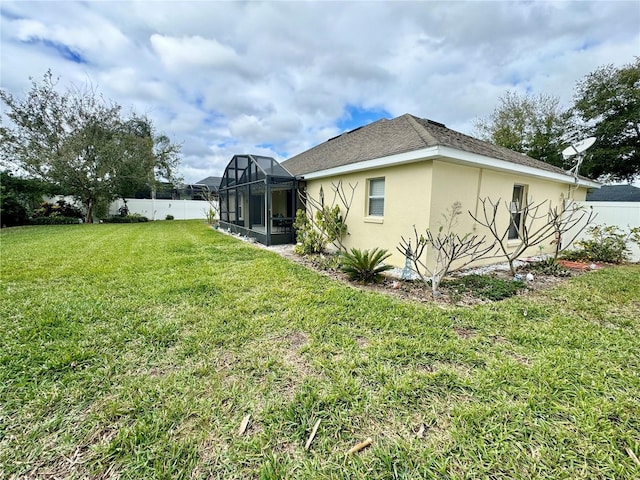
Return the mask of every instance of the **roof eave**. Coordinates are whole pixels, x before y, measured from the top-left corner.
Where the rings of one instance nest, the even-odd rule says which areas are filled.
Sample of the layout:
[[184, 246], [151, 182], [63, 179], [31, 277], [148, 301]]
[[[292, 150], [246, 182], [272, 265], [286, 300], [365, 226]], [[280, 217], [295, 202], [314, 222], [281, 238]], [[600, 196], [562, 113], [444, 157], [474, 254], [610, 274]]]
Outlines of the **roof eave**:
[[441, 159], [457, 163], [471, 165], [477, 167], [522, 174], [535, 177], [588, 188], [600, 188], [601, 184], [597, 182], [582, 178], [577, 179], [573, 176], [568, 174], [550, 171], [506, 161], [445, 146], [435, 146], [417, 150], [359, 162], [300, 175], [306, 180], [310, 180], [398, 165], [412, 163], [427, 160]]

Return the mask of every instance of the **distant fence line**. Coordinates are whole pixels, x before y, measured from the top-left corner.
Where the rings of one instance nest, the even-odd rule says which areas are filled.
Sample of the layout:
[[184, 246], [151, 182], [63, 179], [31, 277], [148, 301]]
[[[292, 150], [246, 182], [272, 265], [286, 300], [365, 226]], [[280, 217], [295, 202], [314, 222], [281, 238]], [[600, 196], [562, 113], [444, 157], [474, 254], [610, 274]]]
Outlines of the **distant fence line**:
[[[597, 215], [592, 225], [600, 225], [615, 226], [628, 233], [629, 228], [640, 227], [640, 202], [584, 202], [576, 202], [576, 204], [588, 209], [593, 210]], [[636, 244], [630, 242], [628, 245], [631, 251], [631, 260], [636, 262], [640, 261], [640, 250]], [[577, 237], [576, 242], [582, 239], [589, 239], [586, 229]]]
[[[206, 219], [210, 206], [209, 202], [205, 201], [191, 200], [140, 199], [127, 199], [127, 205], [130, 214], [138, 214], [146, 217], [152, 220], [161, 220], [165, 219], [167, 215], [172, 215], [176, 220], [197, 219]], [[117, 215], [120, 208], [125, 205], [123, 199], [118, 199], [110, 204], [109, 211], [109, 215]], [[215, 202], [216, 209], [219, 205]]]

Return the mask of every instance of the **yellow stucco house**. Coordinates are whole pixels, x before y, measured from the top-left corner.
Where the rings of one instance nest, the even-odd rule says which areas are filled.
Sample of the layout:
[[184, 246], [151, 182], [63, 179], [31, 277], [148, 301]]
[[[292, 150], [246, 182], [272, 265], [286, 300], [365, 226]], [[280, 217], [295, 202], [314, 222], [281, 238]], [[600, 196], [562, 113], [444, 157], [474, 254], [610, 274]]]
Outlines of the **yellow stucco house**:
[[[481, 215], [480, 199], [488, 197], [494, 200], [521, 202], [531, 198], [537, 202], [547, 199], [553, 206], [568, 199], [584, 201], [589, 188], [599, 188], [599, 184], [588, 179], [570, 175], [561, 169], [505, 148], [499, 147], [447, 128], [440, 123], [406, 114], [390, 120], [382, 119], [333, 138], [285, 161], [281, 165], [299, 181], [306, 183], [307, 194], [319, 199], [321, 190], [328, 199], [333, 185], [341, 180], [344, 185], [356, 185], [354, 198], [347, 223], [349, 232], [344, 244], [349, 248], [371, 249], [375, 247], [387, 249], [392, 255], [387, 262], [402, 268], [406, 259], [396, 250], [402, 236], [412, 237], [414, 224], [419, 230], [438, 228], [447, 209], [456, 201], [461, 202], [464, 214], [460, 216], [456, 231], [461, 234], [472, 232], [484, 235], [483, 227], [475, 223], [467, 211]], [[499, 220], [507, 229], [511, 220], [505, 207]], [[547, 252], [552, 250], [552, 245], [546, 245]], [[538, 253], [540, 249], [536, 248], [529, 255]], [[513, 245], [520, 242], [514, 237]]]

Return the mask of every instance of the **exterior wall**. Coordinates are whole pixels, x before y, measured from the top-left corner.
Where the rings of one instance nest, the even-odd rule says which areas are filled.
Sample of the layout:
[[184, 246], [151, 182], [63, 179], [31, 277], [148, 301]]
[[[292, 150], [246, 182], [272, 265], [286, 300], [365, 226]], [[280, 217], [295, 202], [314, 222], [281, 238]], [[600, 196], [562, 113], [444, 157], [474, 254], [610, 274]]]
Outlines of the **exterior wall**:
[[[320, 198], [319, 192], [322, 186], [326, 205], [331, 205], [333, 198], [332, 183], [341, 180], [347, 195], [352, 194], [348, 184], [357, 185], [347, 221], [348, 231], [345, 241], [347, 248], [371, 249], [377, 247], [387, 249], [392, 255], [387, 262], [399, 266], [404, 265], [404, 257], [396, 250], [402, 234], [407, 238], [413, 235], [413, 225], [428, 225], [431, 208], [431, 162], [420, 162], [398, 166], [364, 171], [346, 175], [307, 181], [307, 194], [316, 199]], [[368, 179], [385, 177], [384, 217], [368, 217]]]
[[[584, 200], [588, 191], [584, 188], [575, 188], [569, 185], [529, 176], [523, 176], [482, 168], [474, 168], [442, 161], [434, 161], [434, 182], [433, 195], [440, 197], [431, 201], [434, 208], [433, 223], [429, 226], [433, 229], [438, 229], [441, 216], [438, 212], [443, 212], [456, 200], [461, 201], [464, 214], [460, 216], [457, 231], [461, 234], [472, 232], [481, 236], [487, 234], [487, 241], [492, 241], [488, 229], [478, 224], [466, 213], [469, 209], [479, 220], [484, 218], [481, 199], [489, 198], [494, 202], [500, 201], [497, 223], [499, 231], [504, 231], [509, 227], [510, 218], [505, 204], [511, 201], [514, 185], [524, 185], [526, 197], [533, 205], [547, 200], [537, 214], [543, 217], [533, 225], [533, 229], [544, 224], [549, 207], [559, 207], [565, 199]], [[527, 249], [523, 257], [553, 252], [555, 247], [550, 240]], [[499, 258], [481, 260], [476, 265], [488, 264], [503, 261]], [[520, 244], [520, 240], [512, 240], [507, 243], [513, 251]]]
[[[509, 227], [510, 217], [505, 203], [511, 202], [514, 185], [525, 185], [525, 194], [527, 199], [534, 204], [549, 200], [540, 209], [538, 214], [545, 217], [533, 225], [544, 225], [549, 206], [558, 207], [567, 197], [582, 201], [586, 196], [586, 189], [581, 187], [577, 189], [569, 185], [529, 176], [521, 176], [478, 167], [473, 167], [439, 160], [435, 160], [433, 168], [433, 191], [432, 206], [433, 210], [432, 221], [429, 227], [434, 231], [438, 229], [442, 221], [442, 214], [456, 201], [461, 201], [463, 212], [454, 231], [462, 235], [471, 232], [480, 236], [487, 235], [487, 241], [492, 242], [488, 229], [476, 223], [467, 212], [471, 211], [479, 220], [484, 218], [481, 199], [490, 198], [494, 203], [500, 201], [497, 222], [499, 231], [505, 231]], [[533, 256], [541, 253], [540, 245], [543, 253], [551, 253], [554, 249], [551, 239], [542, 244], [529, 248], [523, 256]], [[504, 261], [500, 258], [492, 258], [479, 261], [475, 265], [489, 264]], [[520, 244], [519, 240], [511, 240], [508, 244], [512, 251]], [[487, 212], [491, 208], [487, 203]]]
[[[324, 189], [325, 205], [331, 205], [333, 198], [332, 183], [342, 179], [346, 194], [350, 194], [349, 183], [357, 185], [347, 224], [349, 233], [345, 241], [346, 248], [370, 249], [376, 247], [387, 249], [392, 255], [387, 262], [397, 267], [404, 267], [405, 257], [396, 250], [403, 235], [407, 239], [414, 237], [413, 226], [417, 227], [419, 234], [429, 228], [436, 232], [443, 222], [443, 216], [456, 200], [462, 203], [462, 214], [453, 230], [462, 235], [470, 232], [485, 235], [490, 242], [488, 230], [474, 222], [467, 212], [471, 212], [482, 217], [482, 205], [479, 200], [488, 197], [495, 201], [500, 200], [498, 223], [500, 228], [508, 228], [510, 218], [504, 203], [511, 201], [514, 184], [525, 185], [527, 197], [537, 203], [548, 199], [552, 206], [558, 206], [566, 197], [582, 201], [586, 196], [586, 189], [535, 177], [513, 174], [441, 160], [433, 160], [364, 171], [338, 176], [307, 181], [307, 192], [315, 199], [319, 199], [320, 186]], [[367, 217], [368, 199], [368, 179], [385, 177], [384, 217]], [[480, 261], [476, 265], [501, 262], [500, 257]], [[540, 249], [535, 245], [524, 256], [540, 254]], [[549, 241], [544, 244], [544, 251], [551, 252], [554, 246]], [[539, 211], [545, 218], [549, 203], [545, 203]], [[519, 244], [517, 240], [512, 243], [513, 249]]]

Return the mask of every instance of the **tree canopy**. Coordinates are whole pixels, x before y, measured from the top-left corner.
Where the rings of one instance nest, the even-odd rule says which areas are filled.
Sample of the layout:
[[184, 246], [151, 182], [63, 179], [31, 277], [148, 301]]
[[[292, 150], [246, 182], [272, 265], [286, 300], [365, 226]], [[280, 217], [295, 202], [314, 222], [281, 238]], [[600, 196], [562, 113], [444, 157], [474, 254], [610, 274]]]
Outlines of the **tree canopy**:
[[610, 65], [604, 66], [589, 74], [577, 84], [574, 99], [574, 111], [578, 128], [582, 135], [596, 137], [596, 143], [586, 153], [581, 172], [593, 178], [629, 181], [640, 174], [640, 57], [636, 57], [635, 61], [619, 68]]
[[528, 155], [539, 160], [567, 169], [570, 165], [564, 163], [561, 153], [571, 142], [593, 135], [597, 140], [593, 147], [586, 151], [579, 174], [606, 181], [631, 180], [640, 175], [640, 57], [633, 62], [618, 68], [612, 65], [603, 66], [583, 78], [576, 85], [573, 105], [566, 109], [561, 106], [557, 97], [541, 94], [537, 96], [521, 95], [508, 90], [499, 100], [499, 104], [488, 118], [476, 120], [475, 126], [480, 138], [493, 143]]
[[59, 94], [53, 74], [48, 70], [40, 84], [34, 81], [26, 98], [18, 99], [5, 90], [0, 90], [0, 99], [6, 107], [5, 113], [11, 125], [0, 125], [0, 160], [7, 167], [19, 168], [33, 178], [50, 182], [80, 200], [85, 209], [87, 223], [92, 221], [95, 207], [107, 204], [117, 197], [123, 197], [163, 179], [171, 181], [175, 179], [175, 171], [179, 163], [180, 146], [171, 143], [166, 135], [157, 135], [150, 119], [134, 114], [124, 119], [119, 105], [106, 100], [92, 88], [73, 88]]
[[499, 104], [488, 118], [476, 120], [475, 125], [481, 139], [513, 150], [562, 168], [564, 164], [561, 152], [564, 138], [571, 126], [571, 114], [560, 107], [559, 98], [550, 95], [542, 94], [537, 96], [525, 95], [520, 95], [512, 91], [507, 91], [499, 100]]

